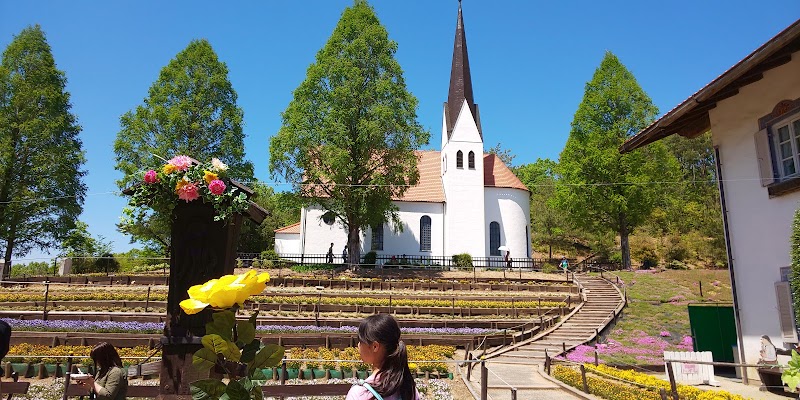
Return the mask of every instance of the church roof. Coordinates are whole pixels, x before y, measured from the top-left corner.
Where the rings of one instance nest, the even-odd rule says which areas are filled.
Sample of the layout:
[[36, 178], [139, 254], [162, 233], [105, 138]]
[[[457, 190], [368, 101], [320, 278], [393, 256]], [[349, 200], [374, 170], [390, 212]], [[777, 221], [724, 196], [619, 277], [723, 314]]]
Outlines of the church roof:
[[[393, 199], [398, 201], [421, 202], [430, 202], [441, 203], [445, 202], [444, 190], [441, 175], [441, 153], [437, 151], [418, 151], [418, 166], [420, 177], [417, 185], [409, 188], [403, 196]], [[510, 188], [528, 191], [526, 187], [506, 165], [494, 154], [484, 154], [484, 187]]]
[[490, 154], [484, 154], [484, 187], [513, 188], [528, 191], [528, 189], [510, 169], [505, 164], [496, 154]]
[[293, 224], [279, 228], [273, 231], [276, 233], [289, 234], [297, 234], [301, 233], [300, 230], [300, 222], [298, 222]]
[[445, 117], [447, 126], [448, 138], [452, 133], [456, 122], [459, 116], [464, 100], [466, 100], [477, 125], [479, 133], [482, 133], [480, 122], [477, 110], [477, 106], [474, 102], [465, 33], [461, 5], [459, 0], [459, 4], [451, 70], [450, 84], [447, 102], [445, 106]]

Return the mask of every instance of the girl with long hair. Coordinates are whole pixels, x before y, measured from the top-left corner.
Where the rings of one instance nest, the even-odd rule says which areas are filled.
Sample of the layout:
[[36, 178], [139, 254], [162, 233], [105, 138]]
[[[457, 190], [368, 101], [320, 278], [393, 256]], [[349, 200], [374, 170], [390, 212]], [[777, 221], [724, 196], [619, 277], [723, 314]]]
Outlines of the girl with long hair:
[[387, 314], [376, 314], [368, 317], [360, 323], [358, 331], [359, 342], [358, 347], [362, 361], [372, 366], [372, 373], [368, 378], [351, 388], [345, 400], [419, 400], [420, 396], [416, 389], [414, 378], [408, 366], [408, 358], [404, 342], [400, 338], [400, 329], [395, 319]]
[[122, 367], [122, 362], [120, 357], [114, 346], [106, 342], [102, 342], [95, 346], [90, 352], [90, 356], [97, 368], [96, 375], [85, 380], [78, 381], [80, 385], [85, 385], [89, 387], [90, 391], [94, 392], [96, 400], [125, 400], [127, 391], [127, 377]]

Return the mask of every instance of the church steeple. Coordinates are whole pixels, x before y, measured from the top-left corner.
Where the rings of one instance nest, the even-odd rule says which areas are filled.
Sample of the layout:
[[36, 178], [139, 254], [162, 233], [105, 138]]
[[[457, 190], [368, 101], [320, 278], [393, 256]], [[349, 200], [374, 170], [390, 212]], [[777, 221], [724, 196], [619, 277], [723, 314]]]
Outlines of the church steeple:
[[457, 23], [453, 53], [449, 91], [445, 115], [446, 119], [447, 133], [449, 138], [453, 130], [463, 104], [465, 99], [474, 117], [479, 133], [482, 134], [477, 110], [477, 106], [474, 102], [468, 56], [465, 31], [462, 14], [461, 0], [459, 0]]

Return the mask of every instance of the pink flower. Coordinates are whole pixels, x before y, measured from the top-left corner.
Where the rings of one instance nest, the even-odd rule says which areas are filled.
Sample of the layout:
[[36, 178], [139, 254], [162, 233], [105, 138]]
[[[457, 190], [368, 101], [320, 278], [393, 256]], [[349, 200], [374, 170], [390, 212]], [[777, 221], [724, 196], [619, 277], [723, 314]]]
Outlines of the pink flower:
[[176, 170], [185, 171], [192, 165], [192, 161], [190, 157], [183, 155], [173, 157], [168, 163], [174, 166]]
[[224, 193], [226, 186], [223, 181], [219, 180], [220, 179], [216, 179], [211, 181], [208, 185], [209, 190], [212, 194], [216, 195], [220, 195]]
[[148, 184], [152, 184], [158, 182], [158, 179], [156, 171], [152, 170], [150, 170], [145, 173], [144, 178], [144, 182]]
[[199, 194], [197, 186], [193, 183], [187, 183], [178, 188], [177, 192], [179, 199], [189, 202], [195, 200], [199, 198]]
[[661, 331], [660, 334], [661, 337], [670, 337], [671, 335], [669, 331]]

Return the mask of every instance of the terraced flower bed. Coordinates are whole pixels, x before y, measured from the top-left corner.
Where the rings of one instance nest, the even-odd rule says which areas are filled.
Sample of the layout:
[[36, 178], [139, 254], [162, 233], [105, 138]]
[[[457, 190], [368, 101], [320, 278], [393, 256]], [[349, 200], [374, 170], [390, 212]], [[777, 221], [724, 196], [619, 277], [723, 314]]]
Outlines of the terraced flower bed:
[[[134, 333], [161, 333], [164, 327], [164, 323], [154, 322], [133, 322], [66, 320], [24, 320], [4, 318], [2, 320], [10, 324], [14, 331], [69, 332], [81, 332]], [[358, 326], [346, 326], [336, 327], [305, 325], [298, 326], [282, 325], [258, 325], [255, 329], [260, 333], [357, 333]], [[400, 330], [406, 334], [457, 335], [468, 335], [472, 336], [493, 334], [501, 331], [497, 329], [475, 328], [424, 328], [404, 327]]]

